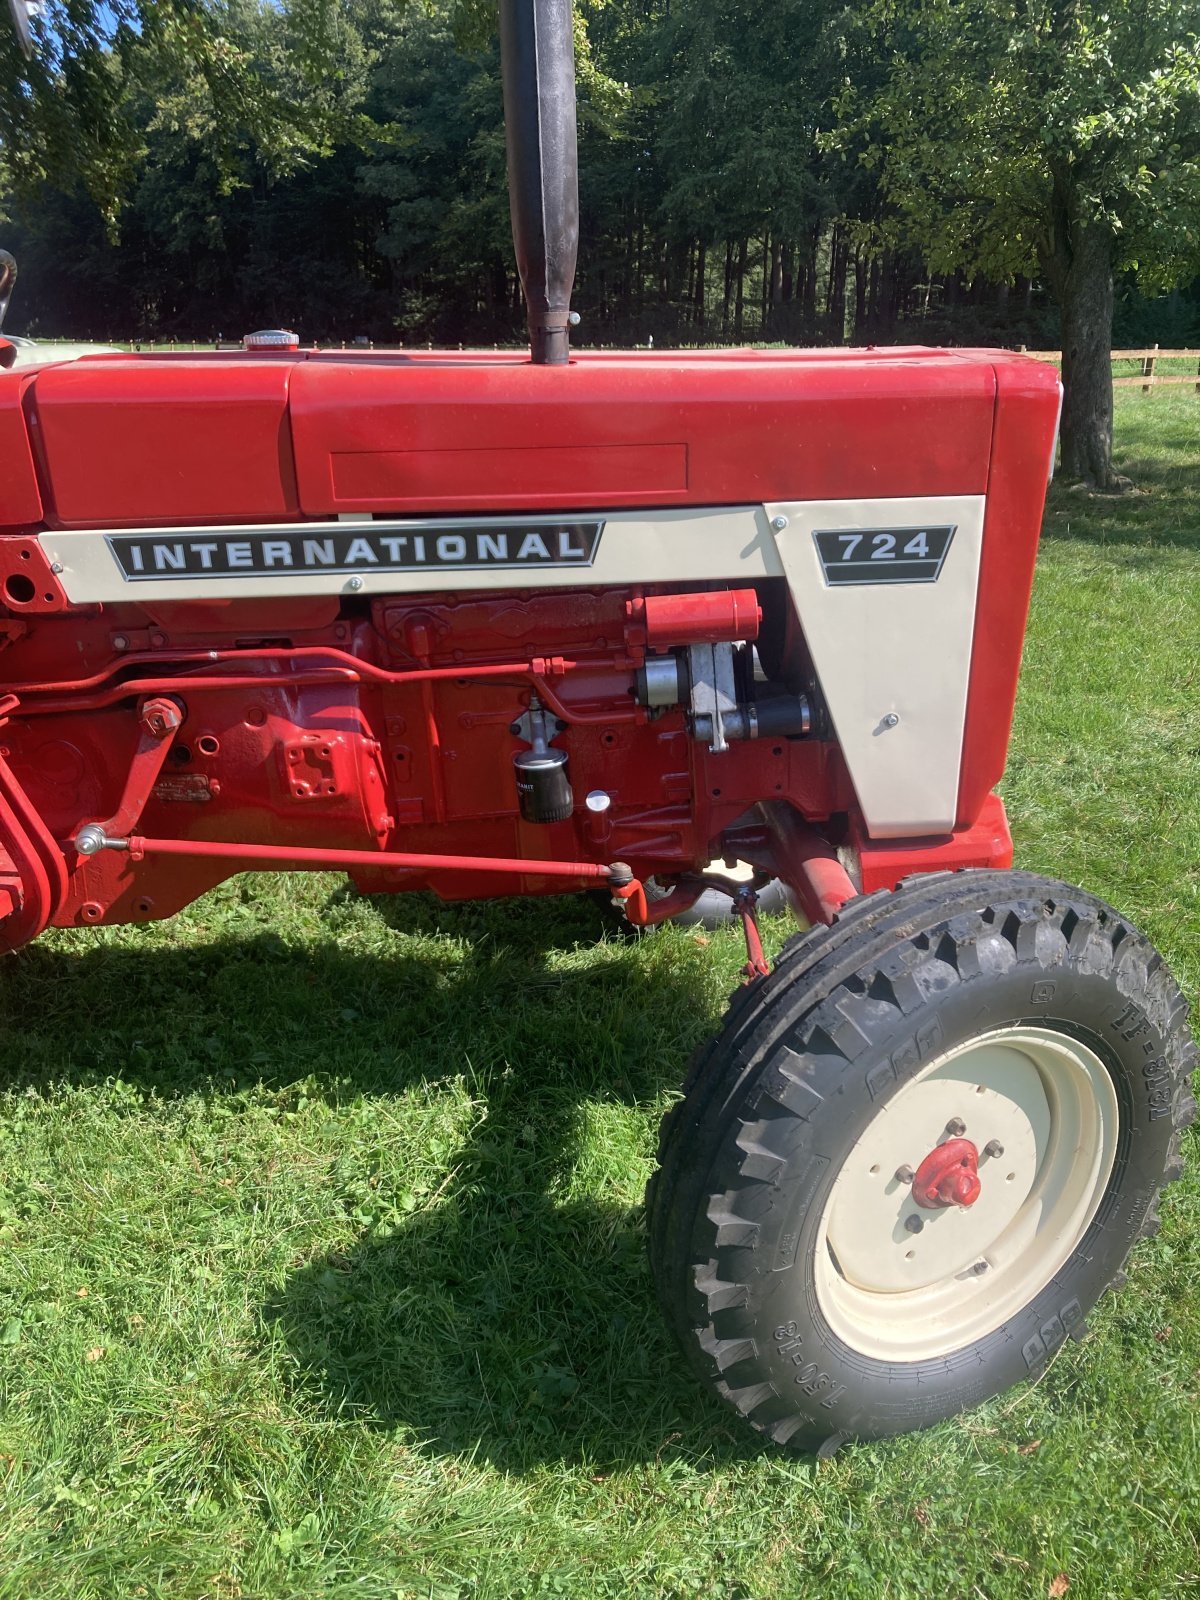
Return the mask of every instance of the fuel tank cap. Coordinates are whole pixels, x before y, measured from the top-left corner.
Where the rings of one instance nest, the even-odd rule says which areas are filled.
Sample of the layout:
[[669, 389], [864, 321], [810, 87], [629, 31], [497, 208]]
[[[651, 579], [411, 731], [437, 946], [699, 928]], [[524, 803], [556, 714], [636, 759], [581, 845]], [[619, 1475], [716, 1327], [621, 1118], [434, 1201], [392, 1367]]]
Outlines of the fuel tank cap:
[[263, 329], [244, 335], [243, 345], [246, 350], [295, 350], [299, 348], [299, 337], [297, 333], [284, 329]]

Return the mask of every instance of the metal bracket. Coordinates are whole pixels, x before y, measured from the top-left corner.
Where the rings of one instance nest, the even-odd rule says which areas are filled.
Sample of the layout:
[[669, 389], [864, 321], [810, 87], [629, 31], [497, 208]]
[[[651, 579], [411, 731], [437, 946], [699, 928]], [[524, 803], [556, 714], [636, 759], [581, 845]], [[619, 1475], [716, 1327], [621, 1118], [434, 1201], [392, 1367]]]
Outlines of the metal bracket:
[[163, 697], [155, 697], [144, 702], [140, 709], [140, 735], [116, 812], [107, 821], [90, 823], [78, 830], [74, 842], [77, 853], [86, 856], [113, 845], [113, 837], [127, 835], [139, 819], [162, 769], [175, 735], [183, 720], [183, 714], [176, 701]]
[[738, 710], [734, 669], [734, 646], [729, 643], [692, 645], [688, 647], [688, 666], [691, 689], [690, 711], [693, 730], [697, 738], [708, 742], [714, 754], [727, 750], [726, 723]]
[[[511, 721], [509, 732], [531, 746], [535, 743], [535, 715], [545, 715], [538, 709], [536, 692], [532, 698], [534, 703], [519, 716]], [[546, 716], [545, 721], [545, 737], [549, 740], [566, 731], [569, 724], [558, 717]]]

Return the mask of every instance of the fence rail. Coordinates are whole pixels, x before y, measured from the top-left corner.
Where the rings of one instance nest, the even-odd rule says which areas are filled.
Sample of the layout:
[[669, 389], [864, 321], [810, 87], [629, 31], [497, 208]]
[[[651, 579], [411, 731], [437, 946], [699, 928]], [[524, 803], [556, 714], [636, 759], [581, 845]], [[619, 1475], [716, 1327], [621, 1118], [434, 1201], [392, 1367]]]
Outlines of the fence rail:
[[[1196, 393], [1200, 393], [1200, 349], [1164, 349], [1157, 346], [1146, 348], [1111, 351], [1111, 363], [1130, 362], [1140, 364], [1140, 373], [1127, 374], [1113, 373], [1113, 387], [1140, 387], [1145, 394], [1158, 385], [1195, 385]], [[1061, 364], [1062, 350], [1031, 350], [1021, 345], [1020, 351], [1042, 361]], [[1159, 362], [1184, 362], [1195, 363], [1194, 373], [1163, 373], [1158, 370]]]
[[[1114, 367], [1121, 363], [1133, 363], [1141, 370], [1131, 373], [1113, 373], [1113, 386], [1141, 388], [1143, 394], [1160, 385], [1193, 385], [1200, 395], [1200, 349], [1163, 348], [1157, 346], [1112, 351], [1110, 359]], [[128, 349], [180, 353], [241, 349], [240, 341], [199, 341], [146, 339], [137, 341], [106, 341], [111, 345]], [[1036, 350], [1022, 345], [1017, 347], [1020, 353], [1048, 363], [1061, 364], [1062, 350]], [[374, 341], [359, 339], [352, 341], [332, 341], [320, 347], [329, 350], [359, 350], [376, 348]], [[1192, 363], [1194, 370], [1189, 372], [1161, 372], [1159, 363]], [[75, 341], [51, 338], [36, 341], [47, 346]], [[408, 347], [421, 349], [421, 342]]]

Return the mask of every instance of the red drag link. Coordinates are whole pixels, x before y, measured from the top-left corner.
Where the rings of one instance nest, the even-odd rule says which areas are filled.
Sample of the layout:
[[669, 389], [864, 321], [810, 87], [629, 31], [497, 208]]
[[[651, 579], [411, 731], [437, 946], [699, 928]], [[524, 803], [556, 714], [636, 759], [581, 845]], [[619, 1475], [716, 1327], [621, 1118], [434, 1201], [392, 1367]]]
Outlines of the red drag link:
[[311, 847], [297, 847], [149, 838], [132, 836], [125, 842], [132, 860], [153, 856], [175, 856], [227, 860], [250, 866], [258, 863], [282, 870], [313, 870], [358, 867], [407, 870], [488, 872], [536, 877], [555, 877], [607, 883], [611, 868], [591, 862], [571, 862], [515, 858], [408, 853]]
[[740, 891], [734, 902], [734, 913], [741, 917], [747, 950], [747, 960], [742, 969], [748, 983], [758, 977], [770, 975], [770, 967], [765, 957], [755, 915], [757, 896], [752, 888], [747, 887]]

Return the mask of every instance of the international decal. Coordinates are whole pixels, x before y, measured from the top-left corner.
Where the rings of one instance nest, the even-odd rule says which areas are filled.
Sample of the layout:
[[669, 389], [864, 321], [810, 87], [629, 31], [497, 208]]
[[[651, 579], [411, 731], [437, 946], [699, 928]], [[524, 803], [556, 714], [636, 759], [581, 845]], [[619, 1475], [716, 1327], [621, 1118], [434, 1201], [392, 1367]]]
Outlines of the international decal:
[[594, 561], [604, 524], [598, 521], [513, 522], [485, 525], [354, 525], [341, 529], [297, 525], [293, 528], [165, 531], [106, 536], [122, 575], [128, 582], [278, 576], [294, 573], [358, 574], [433, 571], [590, 567]]

